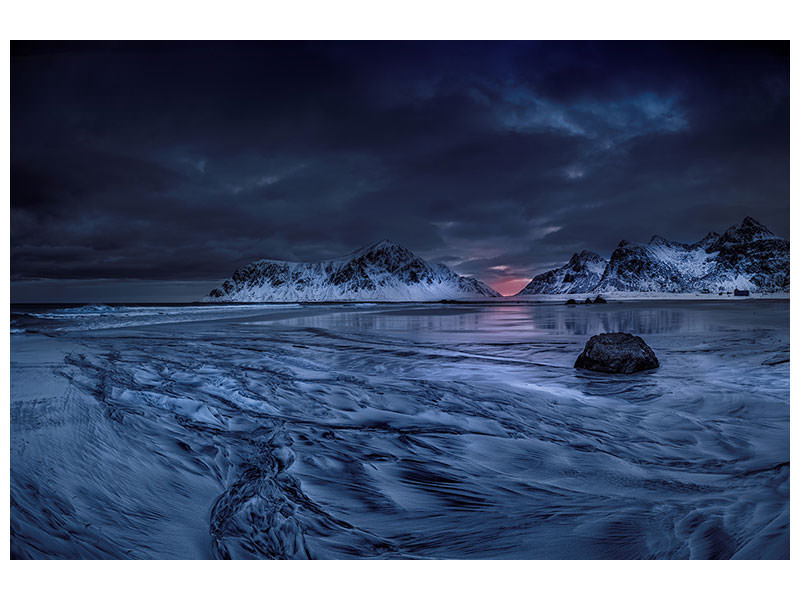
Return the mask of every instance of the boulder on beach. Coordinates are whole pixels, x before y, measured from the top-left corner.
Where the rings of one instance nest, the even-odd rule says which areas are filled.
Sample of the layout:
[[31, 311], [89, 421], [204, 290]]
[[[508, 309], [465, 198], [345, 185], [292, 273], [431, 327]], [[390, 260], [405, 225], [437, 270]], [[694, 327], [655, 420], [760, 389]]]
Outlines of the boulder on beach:
[[592, 302], [591, 298], [587, 298], [584, 302], [584, 304], [592, 304]]
[[574, 367], [578, 368], [607, 373], [622, 373], [627, 374], [659, 367], [659, 362], [653, 351], [640, 337], [625, 333], [620, 332], [616, 333], [606, 333], [593, 336], [588, 340], [583, 351], [576, 360]]
[[595, 298], [594, 303], [595, 304], [605, 304], [608, 302], [601, 296], [599, 295]]
[[577, 304], [575, 300], [570, 298], [564, 303], [567, 305], [575, 305]]

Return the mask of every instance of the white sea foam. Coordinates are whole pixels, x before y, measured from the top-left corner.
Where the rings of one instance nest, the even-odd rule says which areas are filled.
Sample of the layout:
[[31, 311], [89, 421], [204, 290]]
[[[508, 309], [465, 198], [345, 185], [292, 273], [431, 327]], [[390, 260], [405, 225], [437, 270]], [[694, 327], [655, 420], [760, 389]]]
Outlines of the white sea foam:
[[135, 326], [174, 323], [226, 318], [255, 313], [267, 313], [289, 309], [301, 309], [302, 305], [295, 303], [271, 303], [269, 304], [245, 304], [235, 305], [223, 304], [182, 306], [149, 306], [123, 305], [117, 306], [89, 305], [23, 313], [28, 317], [48, 321], [57, 321], [60, 323], [47, 328], [58, 332], [118, 328]]

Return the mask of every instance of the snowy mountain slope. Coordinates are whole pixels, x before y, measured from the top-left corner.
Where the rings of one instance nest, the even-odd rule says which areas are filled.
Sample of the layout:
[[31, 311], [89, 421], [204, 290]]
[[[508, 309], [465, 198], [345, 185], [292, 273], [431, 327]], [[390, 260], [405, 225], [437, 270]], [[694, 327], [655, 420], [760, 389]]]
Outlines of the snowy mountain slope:
[[516, 295], [545, 294], [561, 294], [589, 292], [595, 288], [601, 279], [608, 261], [593, 252], [584, 250], [573, 255], [566, 265], [538, 275], [524, 288]]
[[209, 294], [208, 301], [271, 302], [371, 300], [388, 301], [431, 301], [450, 299], [500, 296], [497, 292], [475, 278], [461, 277], [444, 265], [432, 265], [414, 255], [411, 251], [391, 242], [383, 241], [364, 248], [350, 255], [337, 259], [313, 263], [261, 260], [238, 269], [233, 276]]
[[[789, 292], [789, 242], [778, 237], [752, 218], [746, 217], [741, 224], [732, 226], [721, 235], [713, 232], [693, 244], [683, 244], [655, 236], [647, 244], [632, 244], [623, 240], [613, 252], [601, 276], [592, 288], [569, 289], [561, 276], [570, 273], [578, 255], [573, 256], [565, 266], [536, 277], [520, 294], [553, 294], [595, 292], [660, 292], [675, 293], [732, 291], [736, 288], [760, 292]], [[584, 281], [592, 281], [587, 275]]]
[[716, 253], [710, 253], [702, 247], [696, 244], [688, 245], [670, 241], [655, 235], [648, 244], [633, 245], [623, 240], [614, 251], [603, 276], [596, 289], [603, 292], [618, 291], [671, 292], [677, 293], [696, 290], [698, 281], [704, 278], [714, 270]]
[[789, 242], [776, 236], [765, 227], [748, 216], [739, 227], [731, 227], [709, 247], [709, 252], [716, 252], [716, 269], [704, 278], [705, 287], [719, 289], [736, 287], [753, 291], [789, 291], [790, 280]]

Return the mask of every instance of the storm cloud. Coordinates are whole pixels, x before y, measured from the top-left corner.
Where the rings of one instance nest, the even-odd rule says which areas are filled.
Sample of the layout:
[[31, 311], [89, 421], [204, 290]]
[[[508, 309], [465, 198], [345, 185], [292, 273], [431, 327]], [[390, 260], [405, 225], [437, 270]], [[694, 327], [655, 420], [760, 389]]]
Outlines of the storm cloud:
[[186, 299], [176, 289], [199, 290], [255, 259], [317, 260], [333, 257], [381, 239], [390, 239], [509, 293], [584, 247], [607, 256], [621, 239], [646, 240], [653, 234], [691, 242], [751, 215], [785, 238], [789, 232], [789, 43], [525, 42], [206, 42], [97, 42], [67, 43], [13, 42], [11, 48], [11, 253], [12, 297], [31, 299], [34, 293], [52, 300], [67, 281], [118, 300], [122, 290], [136, 301], [138, 281], [149, 295], [163, 281], [164, 299]]

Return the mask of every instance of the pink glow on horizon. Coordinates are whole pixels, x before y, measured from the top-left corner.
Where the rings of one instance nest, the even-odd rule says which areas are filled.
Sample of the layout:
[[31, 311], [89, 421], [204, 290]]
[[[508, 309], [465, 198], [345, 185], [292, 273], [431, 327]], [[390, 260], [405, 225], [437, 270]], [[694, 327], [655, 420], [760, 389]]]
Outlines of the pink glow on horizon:
[[527, 285], [532, 280], [529, 278], [510, 278], [506, 279], [487, 281], [487, 284], [504, 296], [512, 296], [517, 293]]

